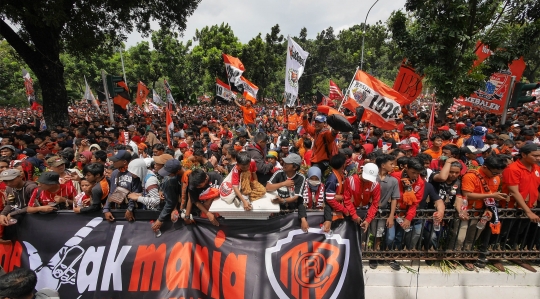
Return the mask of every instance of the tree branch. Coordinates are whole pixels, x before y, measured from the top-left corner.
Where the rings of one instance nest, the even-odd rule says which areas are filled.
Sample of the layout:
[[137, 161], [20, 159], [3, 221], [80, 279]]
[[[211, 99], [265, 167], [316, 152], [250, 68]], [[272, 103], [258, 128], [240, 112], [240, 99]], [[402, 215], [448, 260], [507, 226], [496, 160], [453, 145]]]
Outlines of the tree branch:
[[0, 33], [6, 40], [31, 68], [34, 63], [34, 59], [36, 52], [28, 44], [24, 42], [16, 32], [2, 19], [0, 19]]

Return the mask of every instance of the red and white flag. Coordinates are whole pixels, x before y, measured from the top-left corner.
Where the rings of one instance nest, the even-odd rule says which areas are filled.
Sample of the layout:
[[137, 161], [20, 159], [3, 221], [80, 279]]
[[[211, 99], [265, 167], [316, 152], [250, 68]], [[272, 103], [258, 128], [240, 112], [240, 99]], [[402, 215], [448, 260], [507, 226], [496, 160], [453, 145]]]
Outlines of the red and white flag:
[[166, 115], [167, 137], [167, 141], [169, 148], [173, 149], [172, 143], [174, 131], [174, 123], [172, 120], [172, 104], [169, 103], [166, 108]]
[[342, 100], [343, 98], [343, 94], [337, 84], [330, 80], [329, 83], [329, 93], [328, 97], [332, 100]]
[[377, 127], [384, 129], [392, 129], [397, 126], [395, 120], [399, 118], [401, 113], [401, 108], [408, 100], [402, 95], [374, 77], [358, 69], [351, 84], [348, 89], [348, 93], [345, 96], [346, 99], [342, 106], [354, 112], [358, 106], [366, 108], [361, 121], [366, 121]]
[[226, 54], [222, 54], [223, 59], [224, 61], [228, 79], [230, 84], [235, 84], [233, 85], [238, 86], [240, 79], [242, 75], [245, 70], [243, 63], [237, 58]]
[[435, 102], [431, 103], [431, 111], [428, 126], [428, 139], [430, 138], [433, 133], [433, 132], [435, 117], [436, 110], [435, 109]]
[[235, 99], [236, 99], [236, 93], [232, 92], [229, 86], [225, 83], [217, 78], [216, 79], [216, 96], [218, 96], [229, 102]]
[[22, 74], [24, 81], [28, 102], [31, 107], [35, 107], [34, 103], [35, 101], [35, 92], [33, 86], [33, 81], [29, 73], [24, 69], [22, 69]]

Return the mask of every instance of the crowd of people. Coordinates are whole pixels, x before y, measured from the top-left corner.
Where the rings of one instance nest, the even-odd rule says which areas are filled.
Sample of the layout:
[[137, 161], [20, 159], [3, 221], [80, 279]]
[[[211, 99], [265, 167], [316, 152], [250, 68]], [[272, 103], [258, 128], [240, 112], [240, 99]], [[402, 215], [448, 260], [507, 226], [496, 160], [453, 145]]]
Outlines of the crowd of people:
[[[59, 210], [69, 210], [81, 214], [101, 211], [105, 220], [114, 221], [113, 210], [125, 211], [125, 220], [132, 221], [137, 210], [154, 210], [160, 212], [151, 229], [157, 231], [167, 219], [184, 221], [186, 225], [196, 225], [192, 217], [203, 217], [216, 226], [220, 224], [220, 216], [209, 211], [213, 201], [220, 198], [247, 211], [252, 209], [251, 203], [267, 192], [275, 195], [273, 201], [284, 212], [297, 211], [301, 230], [308, 231], [307, 210], [324, 211], [323, 231], [330, 232], [332, 225], [349, 218], [361, 227], [366, 236], [372, 234], [374, 247], [379, 250], [396, 250], [416, 248], [454, 250], [485, 250], [485, 246], [499, 246], [500, 235], [532, 250], [540, 250], [540, 218], [535, 210], [540, 188], [540, 114], [529, 108], [520, 108], [509, 113], [507, 122], [501, 125], [499, 116], [467, 108], [448, 113], [444, 119], [436, 119], [432, 128], [428, 126], [429, 114], [412, 106], [392, 130], [384, 130], [356, 121], [353, 132], [338, 132], [328, 125], [326, 115], [318, 113], [315, 105], [310, 104], [289, 108], [273, 103], [262, 105], [235, 101], [235, 105], [197, 106], [178, 107], [173, 118], [174, 128], [168, 139], [164, 111], [150, 111], [135, 107], [113, 124], [107, 115], [83, 103], [70, 108], [70, 126], [43, 127], [40, 112], [21, 109], [3, 109], [1, 119], [0, 162], [1, 228], [15, 224], [22, 213], [49, 213]], [[517, 209], [525, 216], [520, 219], [498, 219], [499, 209]], [[466, 270], [487, 266], [486, 256], [482, 254], [480, 260], [463, 262]], [[417, 210], [434, 210], [429, 222], [417, 219]], [[225, 199], [219, 188], [224, 183], [231, 184], [233, 192]], [[441, 247], [441, 225], [451, 238]], [[389, 261], [390, 266], [397, 271], [402, 266], [396, 261]], [[388, 210], [386, 219], [380, 221], [381, 210]], [[380, 261], [370, 260], [370, 267], [376, 268]], [[447, 216], [454, 212], [458, 216], [449, 220]], [[0, 238], [0, 243], [11, 242]]]

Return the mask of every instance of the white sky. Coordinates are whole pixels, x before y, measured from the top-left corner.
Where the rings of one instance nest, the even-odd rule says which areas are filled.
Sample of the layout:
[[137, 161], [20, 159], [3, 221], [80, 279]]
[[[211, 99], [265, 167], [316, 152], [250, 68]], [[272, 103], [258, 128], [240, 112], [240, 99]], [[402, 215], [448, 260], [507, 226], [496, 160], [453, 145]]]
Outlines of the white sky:
[[[264, 1], [258, 0], [202, 0], [192, 16], [188, 18], [187, 26], [182, 39], [187, 40], [193, 38], [196, 29], [217, 24], [228, 23], [237, 37], [244, 43], [261, 33], [263, 38], [275, 24], [279, 24], [283, 35], [297, 36], [303, 26], [307, 28], [308, 38], [314, 38], [318, 33], [332, 25], [336, 34], [341, 30], [363, 22], [370, 7], [375, 0], [367, 1], [339, 0], [335, 1], [311, 0], [268, 0]], [[372, 24], [381, 19], [384, 23], [393, 11], [404, 8], [405, 0], [379, 0], [368, 15], [367, 23]], [[131, 33], [126, 43], [127, 47], [133, 46], [144, 39], [137, 33]], [[152, 23], [152, 29], [159, 29], [157, 23]]]

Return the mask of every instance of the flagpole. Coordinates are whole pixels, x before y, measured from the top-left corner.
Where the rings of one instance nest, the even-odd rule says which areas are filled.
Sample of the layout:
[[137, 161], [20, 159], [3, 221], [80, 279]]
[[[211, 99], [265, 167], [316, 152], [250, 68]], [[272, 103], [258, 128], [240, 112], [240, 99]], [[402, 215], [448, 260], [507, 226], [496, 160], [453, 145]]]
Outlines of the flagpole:
[[348, 94], [352, 84], [353, 83], [357, 72], [359, 68], [358, 65], [355, 71], [352, 79], [346, 91], [343, 95], [341, 103], [338, 109], [338, 112], [340, 112], [345, 98], [347, 94]]
[[106, 74], [104, 70], [101, 70], [102, 79], [104, 87], [105, 94], [107, 102], [107, 106], [108, 108], [111, 125], [114, 125], [114, 118], [113, 113], [111, 100], [109, 92], [107, 86], [106, 78]]
[[127, 87], [128, 85], [128, 80], [127, 82], [125, 71], [123, 58], [122, 51], [121, 47], [118, 47], [120, 54], [122, 66], [124, 81], [126, 85]]

